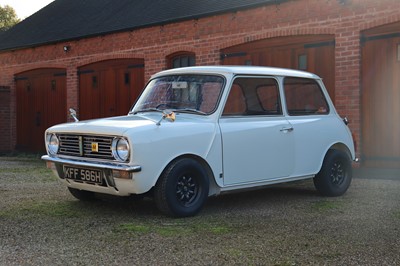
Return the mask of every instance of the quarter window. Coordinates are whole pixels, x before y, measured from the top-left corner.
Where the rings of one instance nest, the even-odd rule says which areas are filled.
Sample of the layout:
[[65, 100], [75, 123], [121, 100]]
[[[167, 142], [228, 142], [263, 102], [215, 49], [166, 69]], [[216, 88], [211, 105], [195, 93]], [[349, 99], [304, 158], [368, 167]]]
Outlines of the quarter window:
[[231, 116], [268, 115], [281, 115], [282, 111], [280, 101], [278, 85], [275, 79], [269, 78], [259, 78], [257, 77], [247, 78], [240, 77], [242, 78], [236, 78], [232, 86], [223, 112], [223, 116]]
[[285, 78], [284, 83], [284, 89], [285, 95], [288, 114], [292, 116], [305, 115], [323, 115], [329, 113], [329, 107], [327, 103], [326, 99], [319, 85], [316, 81], [312, 79], [298, 78]]

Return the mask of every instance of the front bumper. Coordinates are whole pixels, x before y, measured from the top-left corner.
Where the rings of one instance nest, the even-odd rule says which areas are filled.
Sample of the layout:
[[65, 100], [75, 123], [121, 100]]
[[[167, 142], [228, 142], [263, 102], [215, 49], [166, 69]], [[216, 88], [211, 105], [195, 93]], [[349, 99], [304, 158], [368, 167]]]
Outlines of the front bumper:
[[[106, 162], [92, 162], [77, 160], [52, 157], [47, 155], [40, 157], [47, 162], [47, 167], [53, 171], [68, 187], [100, 193], [115, 195], [120, 196], [125, 196], [133, 194], [139, 194], [143, 193], [134, 181], [134, 173], [137, 173], [141, 171], [141, 166], [132, 166]], [[72, 180], [64, 177], [63, 169], [63, 165], [67, 165], [84, 168], [96, 169], [101, 170], [105, 179], [105, 184], [99, 185], [86, 182]]]
[[93, 163], [91, 162], [74, 160], [61, 158], [51, 157], [47, 155], [45, 155], [40, 158], [46, 161], [62, 164], [67, 164], [84, 167], [96, 168], [114, 170], [121, 171], [125, 171], [131, 173], [136, 172], [140, 172], [141, 170], [141, 166], [132, 166], [113, 163], [109, 163], [97, 162]]

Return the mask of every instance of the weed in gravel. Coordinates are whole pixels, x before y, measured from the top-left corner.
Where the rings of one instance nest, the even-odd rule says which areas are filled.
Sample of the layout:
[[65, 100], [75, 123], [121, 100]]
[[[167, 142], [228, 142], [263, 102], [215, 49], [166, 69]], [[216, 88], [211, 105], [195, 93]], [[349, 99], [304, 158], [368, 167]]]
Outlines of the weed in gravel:
[[224, 226], [217, 226], [213, 227], [210, 227], [209, 229], [212, 233], [217, 234], [223, 234], [228, 233], [232, 230], [228, 227]]
[[231, 247], [227, 249], [226, 248], [225, 255], [226, 255], [230, 258], [234, 258], [236, 260], [234, 261], [239, 261], [241, 262], [240, 265], [258, 265], [258, 263], [255, 263], [255, 259], [256, 259], [251, 251], [237, 247]]
[[28, 173], [33, 175], [36, 174], [49, 173], [49, 172], [46, 168], [41, 165], [42, 166], [27, 167], [23, 167], [16, 165], [11, 167], [0, 169], [0, 173], [4, 173], [23, 174]]
[[282, 261], [284, 262], [277, 262], [273, 265], [276, 266], [294, 266], [298, 265], [297, 263], [289, 259], [286, 260]]
[[316, 202], [312, 205], [312, 209], [319, 212], [325, 212], [327, 211], [340, 209], [342, 207], [342, 203], [338, 201], [321, 200], [321, 201]]
[[126, 224], [121, 224], [117, 226], [117, 228], [113, 231], [120, 232], [126, 232], [130, 233], [134, 235], [140, 235], [152, 233], [155, 233], [162, 236], [168, 237], [186, 235], [190, 232], [185, 228], [179, 225], [174, 226], [172, 225], [166, 225], [146, 224], [124, 223]]
[[233, 231], [233, 227], [230, 225], [226, 224], [222, 224], [218, 222], [207, 220], [197, 220], [197, 219], [192, 221], [187, 225], [189, 226], [196, 232], [209, 232], [213, 234], [225, 234], [229, 233]]
[[323, 251], [319, 254], [315, 254], [315, 257], [320, 258], [324, 261], [334, 260], [339, 258], [344, 255], [339, 251], [337, 251], [333, 249], [331, 250], [327, 250]]
[[191, 228], [179, 227], [165, 226], [161, 226], [156, 228], [155, 232], [160, 235], [164, 237], [187, 236], [186, 235], [192, 234], [191, 233], [193, 232], [189, 229]]
[[124, 231], [134, 233], [147, 233], [151, 232], [151, 227], [146, 225], [139, 225], [130, 223], [128, 224], [120, 224], [118, 230], [116, 231]]
[[53, 173], [49, 170], [41, 160], [37, 158], [23, 157], [0, 157], [0, 179], [7, 180], [8, 183], [25, 182], [23, 183], [32, 182], [37, 182], [46, 183], [55, 181], [57, 179]]
[[70, 202], [40, 202], [34, 204], [27, 209], [28, 211], [36, 213], [40, 215], [48, 216], [53, 217], [64, 217], [69, 218], [82, 216], [83, 214], [80, 210], [73, 207]]
[[0, 212], [0, 217], [17, 218], [31, 219], [35, 218], [44, 217], [53, 217], [72, 218], [76, 218], [85, 215], [83, 212], [72, 205], [71, 202], [35, 202], [31, 203], [23, 203], [11, 209]]
[[120, 224], [116, 227], [114, 231], [119, 232], [128, 232], [134, 234], [144, 234], [155, 233], [161, 236], [168, 237], [185, 236], [189, 235], [202, 233], [221, 234], [226, 234], [232, 231], [230, 227], [226, 225], [218, 225], [210, 223], [198, 222], [188, 223], [184, 223], [181, 221], [176, 221], [178, 222], [157, 224], [153, 223], [146, 223], [142, 222], [137, 224], [135, 223], [130, 223]]
[[396, 219], [400, 220], [400, 211], [396, 211], [393, 213], [393, 217]]

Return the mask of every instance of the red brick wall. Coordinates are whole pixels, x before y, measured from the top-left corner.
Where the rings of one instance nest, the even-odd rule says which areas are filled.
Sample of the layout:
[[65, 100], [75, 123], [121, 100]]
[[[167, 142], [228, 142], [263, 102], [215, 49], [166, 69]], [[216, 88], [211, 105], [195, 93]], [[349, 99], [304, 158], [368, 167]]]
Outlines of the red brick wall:
[[[340, 114], [348, 116], [351, 122], [350, 126], [358, 141], [360, 137], [360, 31], [389, 23], [400, 21], [400, 0], [347, 0], [343, 1], [333, 0], [293, 0], [277, 5], [271, 5], [243, 11], [176, 23], [86, 39], [14, 51], [0, 53], [0, 85], [11, 86], [11, 116], [12, 146], [16, 141], [16, 114], [14, 74], [23, 71], [43, 67], [59, 67], [67, 69], [67, 106], [76, 108], [78, 104], [78, 85], [77, 68], [83, 65], [98, 61], [116, 58], [143, 58], [145, 62], [145, 78], [147, 79], [154, 73], [166, 68], [166, 56], [179, 51], [188, 51], [196, 53], [196, 65], [215, 65], [220, 63], [220, 50], [230, 46], [267, 38], [313, 34], [334, 34], [336, 42], [336, 68], [334, 73], [336, 82], [335, 95], [337, 108]], [[68, 45], [72, 48], [66, 54], [63, 50], [63, 45]]]
[[11, 130], [9, 125], [10, 125], [11, 114], [10, 109], [10, 88], [8, 87], [0, 86], [0, 141], [0, 153], [4, 152], [8, 152], [12, 150], [11, 141]]

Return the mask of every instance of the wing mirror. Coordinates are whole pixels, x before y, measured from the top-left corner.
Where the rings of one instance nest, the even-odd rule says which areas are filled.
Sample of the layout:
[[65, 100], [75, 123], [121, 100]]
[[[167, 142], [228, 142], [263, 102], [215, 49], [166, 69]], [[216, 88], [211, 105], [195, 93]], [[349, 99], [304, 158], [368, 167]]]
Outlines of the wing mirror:
[[76, 110], [75, 110], [72, 108], [69, 109], [70, 115], [74, 120], [75, 122], [79, 122], [79, 119], [77, 118], [77, 114]]
[[171, 121], [169, 122], [174, 122], [176, 120], [176, 116], [174, 112], [171, 110], [166, 109], [166, 110], [163, 111], [163, 113], [162, 118], [155, 124], [158, 126], [162, 125], [161, 124], [161, 121], [165, 119], [166, 120]]

